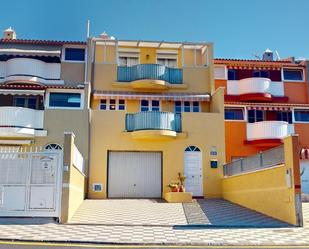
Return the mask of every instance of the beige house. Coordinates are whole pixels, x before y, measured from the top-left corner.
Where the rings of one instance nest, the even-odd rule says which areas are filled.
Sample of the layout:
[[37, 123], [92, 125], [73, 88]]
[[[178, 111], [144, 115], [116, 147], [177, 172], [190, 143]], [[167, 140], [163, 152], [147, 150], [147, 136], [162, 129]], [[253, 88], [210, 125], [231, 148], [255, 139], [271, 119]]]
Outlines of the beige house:
[[[34, 40], [17, 39], [15, 31], [10, 28], [4, 31], [3, 37], [0, 41], [0, 151], [4, 153], [0, 157], [1, 174], [4, 178], [0, 178], [0, 213], [15, 215], [17, 211], [24, 215], [42, 215], [59, 216], [60, 200], [62, 189], [62, 180], [63, 172], [69, 171], [68, 165], [63, 165], [64, 134], [73, 133], [75, 138], [74, 145], [76, 164], [81, 174], [86, 174], [88, 158], [88, 132], [89, 121], [88, 104], [89, 84], [85, 83], [85, 70], [87, 50], [85, 42]], [[84, 190], [83, 181], [75, 187], [83, 198]], [[65, 189], [74, 185], [64, 185]], [[34, 152], [44, 154], [30, 154]]]

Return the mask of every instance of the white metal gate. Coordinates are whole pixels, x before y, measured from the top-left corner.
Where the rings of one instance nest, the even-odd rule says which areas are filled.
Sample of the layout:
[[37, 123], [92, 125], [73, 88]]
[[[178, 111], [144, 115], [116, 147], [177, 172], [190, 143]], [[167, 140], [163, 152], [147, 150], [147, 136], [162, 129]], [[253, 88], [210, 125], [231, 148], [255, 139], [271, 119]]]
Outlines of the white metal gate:
[[63, 160], [63, 156], [62, 151], [46, 151], [42, 152], [0, 152], [0, 216], [15, 216], [48, 217], [59, 217], [60, 211], [61, 185], [62, 181], [62, 172], [61, 167]]

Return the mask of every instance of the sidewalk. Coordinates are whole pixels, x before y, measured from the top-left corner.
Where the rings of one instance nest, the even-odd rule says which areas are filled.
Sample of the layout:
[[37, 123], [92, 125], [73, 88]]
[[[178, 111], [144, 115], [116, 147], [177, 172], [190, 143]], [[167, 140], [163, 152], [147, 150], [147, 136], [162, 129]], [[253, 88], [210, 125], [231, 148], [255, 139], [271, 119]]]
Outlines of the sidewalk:
[[151, 226], [129, 225], [116, 226], [114, 225], [80, 225], [74, 224], [60, 225], [52, 223], [37, 225], [0, 225], [0, 239], [5, 240], [45, 241], [54, 242], [79, 242], [125, 244], [148, 244], [197, 245], [270, 245], [309, 245], [309, 213], [309, 203], [305, 203], [303, 207], [306, 223], [304, 228], [296, 228], [292, 227], [286, 228], [237, 228], [230, 229], [199, 228], [172, 226]]

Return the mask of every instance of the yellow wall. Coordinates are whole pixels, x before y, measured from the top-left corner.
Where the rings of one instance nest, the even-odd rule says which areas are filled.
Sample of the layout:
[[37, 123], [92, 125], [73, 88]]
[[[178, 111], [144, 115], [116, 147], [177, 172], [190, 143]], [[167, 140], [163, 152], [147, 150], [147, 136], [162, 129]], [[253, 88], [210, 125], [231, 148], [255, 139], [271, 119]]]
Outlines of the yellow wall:
[[[222, 190], [223, 198], [227, 200], [257, 211], [294, 225], [300, 225], [297, 215], [296, 204], [296, 194], [295, 185], [299, 180], [299, 173], [295, 169], [299, 168], [296, 157], [298, 158], [297, 145], [295, 141], [295, 137], [289, 137], [284, 140], [285, 160], [285, 164], [248, 173], [239, 174], [234, 176], [226, 177], [222, 180]], [[286, 172], [289, 168], [292, 173], [292, 187], [288, 186], [286, 178]]]
[[[140, 49], [140, 64], [153, 64], [157, 63], [157, 50], [169, 50], [178, 51], [178, 58], [177, 56], [178, 64], [179, 69], [184, 66], [194, 66], [195, 64], [194, 56], [195, 52], [194, 49], [184, 49], [184, 65], [182, 65], [182, 49], [168, 48], [141, 47], [127, 47], [119, 46], [119, 48]], [[104, 44], [100, 43], [95, 45], [95, 63], [104, 63], [104, 51], [106, 51], [106, 64], [116, 64], [116, 47], [113, 45], [106, 45], [106, 49]], [[206, 65], [205, 61], [206, 55], [202, 51], [197, 49], [196, 52], [196, 66]], [[209, 44], [209, 48], [211, 48], [212, 44]], [[210, 49], [211, 54], [213, 49]]]
[[[184, 171], [184, 151], [187, 146], [194, 145], [199, 147], [202, 151], [203, 167], [204, 195], [206, 198], [221, 197], [221, 191], [222, 165], [225, 159], [224, 153], [224, 133], [222, 132], [224, 128], [223, 115], [220, 113], [183, 113], [182, 118], [183, 132], [187, 132], [187, 137], [183, 136], [178, 138], [165, 141], [141, 140], [134, 140], [129, 133], [124, 132], [125, 128], [125, 112], [121, 111], [108, 111], [92, 110], [91, 113], [92, 120], [91, 121], [90, 169], [89, 182], [89, 198], [106, 198], [107, 176], [107, 156], [108, 150], [127, 151], [163, 151], [163, 193], [168, 191], [167, 185], [173, 180], [177, 180], [177, 174]], [[210, 154], [211, 146], [216, 146], [218, 153], [217, 157], [220, 166], [216, 169], [210, 169]], [[91, 187], [93, 183], [103, 183], [103, 192], [93, 192]]]
[[85, 196], [86, 187], [85, 176], [77, 169], [73, 163], [75, 139], [75, 135], [72, 133], [66, 133], [64, 136], [64, 165], [68, 166], [68, 171], [63, 172], [62, 196], [61, 205], [61, 222], [66, 223], [74, 214], [83, 201]]
[[75, 212], [82, 203], [85, 197], [86, 182], [86, 178], [85, 177], [78, 169], [73, 166], [72, 168], [71, 166], [69, 189], [69, 197], [68, 204], [69, 202], [68, 209], [68, 220], [71, 219]]

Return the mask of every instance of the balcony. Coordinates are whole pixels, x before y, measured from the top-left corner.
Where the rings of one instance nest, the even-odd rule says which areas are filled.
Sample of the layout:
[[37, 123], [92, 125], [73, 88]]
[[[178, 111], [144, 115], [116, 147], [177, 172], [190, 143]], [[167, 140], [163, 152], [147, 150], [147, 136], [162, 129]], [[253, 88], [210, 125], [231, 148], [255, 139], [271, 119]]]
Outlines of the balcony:
[[147, 112], [141, 112], [133, 114], [126, 114], [126, 124], [125, 122], [126, 131], [131, 133], [132, 138], [137, 139], [170, 139], [176, 138], [178, 134], [182, 132], [181, 125], [181, 115], [173, 113], [166, 112], [152, 111]]
[[34, 83], [49, 84], [64, 84], [63, 80], [60, 80], [61, 68], [61, 63], [47, 63], [40, 60], [28, 58], [14, 58], [6, 61], [0, 62], [0, 83], [4, 82], [15, 81], [29, 81]]
[[141, 64], [129, 67], [123, 66], [118, 66], [117, 77], [117, 81], [124, 86], [125, 82], [130, 83], [130, 87], [137, 89], [167, 89], [171, 87], [183, 87], [183, 76], [182, 69], [174, 68], [170, 68], [162, 65], [156, 64]]
[[239, 80], [229, 80], [227, 83], [227, 95], [231, 98], [237, 96], [238, 100], [243, 101], [248, 101], [252, 100], [257, 101], [272, 101], [273, 99], [285, 101], [288, 99], [284, 95], [284, 87], [283, 82], [278, 82], [272, 81], [267, 78], [246, 78]]
[[247, 123], [247, 141], [244, 143], [250, 144], [254, 144], [258, 146], [271, 146], [279, 144], [282, 142], [282, 139], [294, 133], [294, 125], [288, 123], [284, 121], [260, 121], [262, 122], [251, 123]]
[[47, 131], [43, 129], [44, 115], [44, 110], [36, 110], [27, 108], [19, 107], [7, 106], [5, 107], [0, 107], [0, 137], [11, 138], [32, 138], [36, 136], [47, 136]]

